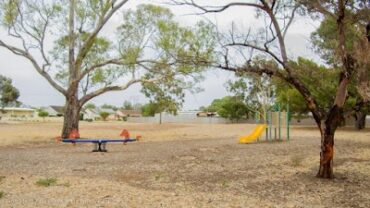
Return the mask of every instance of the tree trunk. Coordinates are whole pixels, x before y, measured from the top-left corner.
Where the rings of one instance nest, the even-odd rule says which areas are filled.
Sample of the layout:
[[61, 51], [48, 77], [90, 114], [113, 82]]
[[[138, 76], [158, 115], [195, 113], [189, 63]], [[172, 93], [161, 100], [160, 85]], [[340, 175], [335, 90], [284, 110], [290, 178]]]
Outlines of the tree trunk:
[[317, 174], [317, 177], [322, 178], [332, 179], [334, 177], [333, 170], [334, 145], [334, 135], [337, 128], [341, 122], [342, 120], [343, 109], [339, 107], [335, 104], [330, 111], [328, 116], [325, 122], [321, 128], [321, 144], [320, 161], [320, 165], [319, 170]]
[[366, 113], [362, 112], [363, 111], [358, 111], [354, 114], [356, 114], [355, 117], [356, 118], [355, 123], [355, 127], [357, 130], [361, 130], [365, 128], [366, 120]]
[[81, 107], [80, 106], [78, 100], [75, 96], [72, 96], [66, 99], [66, 103], [64, 111], [64, 120], [62, 134], [62, 138], [68, 138], [71, 131], [75, 129], [78, 130], [79, 130], [79, 116]]
[[357, 101], [355, 106], [354, 109], [355, 127], [358, 130], [364, 129], [365, 127], [366, 121], [367, 109], [366, 104], [362, 99]]

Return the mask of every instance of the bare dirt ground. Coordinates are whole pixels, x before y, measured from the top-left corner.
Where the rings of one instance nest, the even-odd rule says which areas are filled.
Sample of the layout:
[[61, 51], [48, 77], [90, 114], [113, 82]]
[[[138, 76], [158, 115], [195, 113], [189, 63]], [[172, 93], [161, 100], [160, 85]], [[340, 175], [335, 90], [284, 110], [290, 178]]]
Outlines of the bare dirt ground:
[[[114, 122], [116, 123], [81, 123], [81, 137], [103, 137], [116, 138], [122, 128], [128, 128], [133, 135], [140, 133], [143, 137], [143, 141], [126, 145], [118, 144], [108, 145], [109, 153], [91, 153], [92, 145], [72, 145], [56, 143], [53, 138], [58, 135], [61, 125], [57, 123], [41, 124], [0, 124], [0, 192], [4, 193], [0, 200], [0, 207], [370, 207], [370, 128], [360, 132], [348, 129], [342, 129], [337, 132], [334, 164], [336, 177], [333, 181], [314, 178], [318, 167], [320, 139], [317, 130], [312, 127], [293, 127], [291, 142], [259, 143], [245, 145], [237, 144], [237, 137], [250, 133], [255, 125], [235, 124], [224, 125], [132, 124]], [[45, 178], [57, 178], [57, 184], [47, 187], [36, 186], [36, 181]]]

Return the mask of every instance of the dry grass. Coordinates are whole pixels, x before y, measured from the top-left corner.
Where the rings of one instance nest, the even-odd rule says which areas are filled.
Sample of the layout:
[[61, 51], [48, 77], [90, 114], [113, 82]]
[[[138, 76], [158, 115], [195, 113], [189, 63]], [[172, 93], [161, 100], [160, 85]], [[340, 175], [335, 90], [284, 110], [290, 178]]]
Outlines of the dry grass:
[[[59, 134], [61, 123], [23, 124], [0, 124], [0, 190], [4, 193], [0, 202], [0, 207], [222, 207], [370, 207], [370, 128], [360, 132], [350, 129], [340, 129], [336, 135], [334, 169], [336, 177], [333, 181], [321, 180], [314, 177], [318, 167], [320, 143], [320, 139], [317, 129], [313, 127], [293, 127], [291, 131], [292, 138], [290, 142], [260, 143], [245, 145], [237, 144], [237, 137], [251, 132], [255, 125], [239, 124], [215, 124], [209, 125], [187, 124], [139, 124], [119, 122], [102, 122], [86, 123], [82, 122], [81, 127], [81, 136], [93, 138], [117, 138], [123, 128], [128, 129], [132, 135], [139, 134], [143, 135], [143, 142], [132, 143], [128, 145], [108, 145], [109, 153], [91, 153], [91, 145], [80, 145], [56, 144], [53, 138]], [[34, 183], [40, 179], [58, 178], [58, 183], [47, 188], [40, 187]], [[41, 184], [49, 184], [50, 180], [46, 180]]]
[[[123, 128], [124, 129], [129, 129], [131, 136], [142, 135], [144, 141], [164, 141], [179, 140], [198, 139], [221, 138], [237, 138], [242, 135], [247, 134], [255, 127], [254, 125], [236, 124], [215, 124], [211, 125], [203, 124], [143, 124], [119, 122], [81, 122], [80, 127], [80, 131], [81, 137], [96, 138], [118, 138]], [[0, 146], [19, 144], [23, 144], [26, 142], [42, 142], [54, 140], [60, 133], [62, 125], [61, 123], [29, 123], [7, 124], [0, 124]]]
[[[136, 135], [142, 135], [144, 141], [166, 141], [181, 140], [204, 139], [228, 138], [237, 140], [240, 136], [250, 133], [256, 126], [252, 124], [161, 124], [154, 124], [130, 123], [124, 122], [80, 122], [80, 131], [81, 137], [94, 138], [118, 138], [122, 129], [128, 129], [133, 137]], [[8, 124], [0, 123], [0, 146], [3, 146], [33, 142], [37, 142], [54, 141], [56, 137], [60, 135], [62, 123], [22, 123]], [[370, 137], [370, 133], [369, 129], [359, 132], [350, 128], [346, 128], [337, 130], [336, 139], [356, 138], [356, 140], [365, 141]], [[319, 138], [319, 133], [316, 127], [299, 127], [291, 127], [291, 138], [304, 137], [308, 137]]]

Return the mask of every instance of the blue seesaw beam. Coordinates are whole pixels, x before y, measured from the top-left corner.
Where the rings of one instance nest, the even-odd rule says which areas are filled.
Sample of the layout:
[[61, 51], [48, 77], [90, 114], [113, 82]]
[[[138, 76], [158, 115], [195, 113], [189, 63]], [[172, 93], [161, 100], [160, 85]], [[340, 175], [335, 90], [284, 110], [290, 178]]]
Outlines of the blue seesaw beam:
[[109, 143], [124, 143], [138, 141], [137, 139], [98, 139], [83, 139], [79, 138], [81, 139], [63, 139], [62, 142], [67, 143], [91, 143], [95, 144], [95, 146], [92, 152], [107, 152], [106, 148], [106, 144]]

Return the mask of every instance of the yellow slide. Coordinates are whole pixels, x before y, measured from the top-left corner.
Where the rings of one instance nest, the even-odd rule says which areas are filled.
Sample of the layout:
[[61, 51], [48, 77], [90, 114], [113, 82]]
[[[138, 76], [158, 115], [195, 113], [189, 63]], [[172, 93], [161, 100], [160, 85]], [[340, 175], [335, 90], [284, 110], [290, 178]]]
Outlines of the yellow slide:
[[240, 137], [239, 142], [240, 143], [249, 143], [258, 139], [263, 133], [267, 127], [266, 123], [261, 125], [257, 125], [257, 126], [250, 135], [248, 135]]

